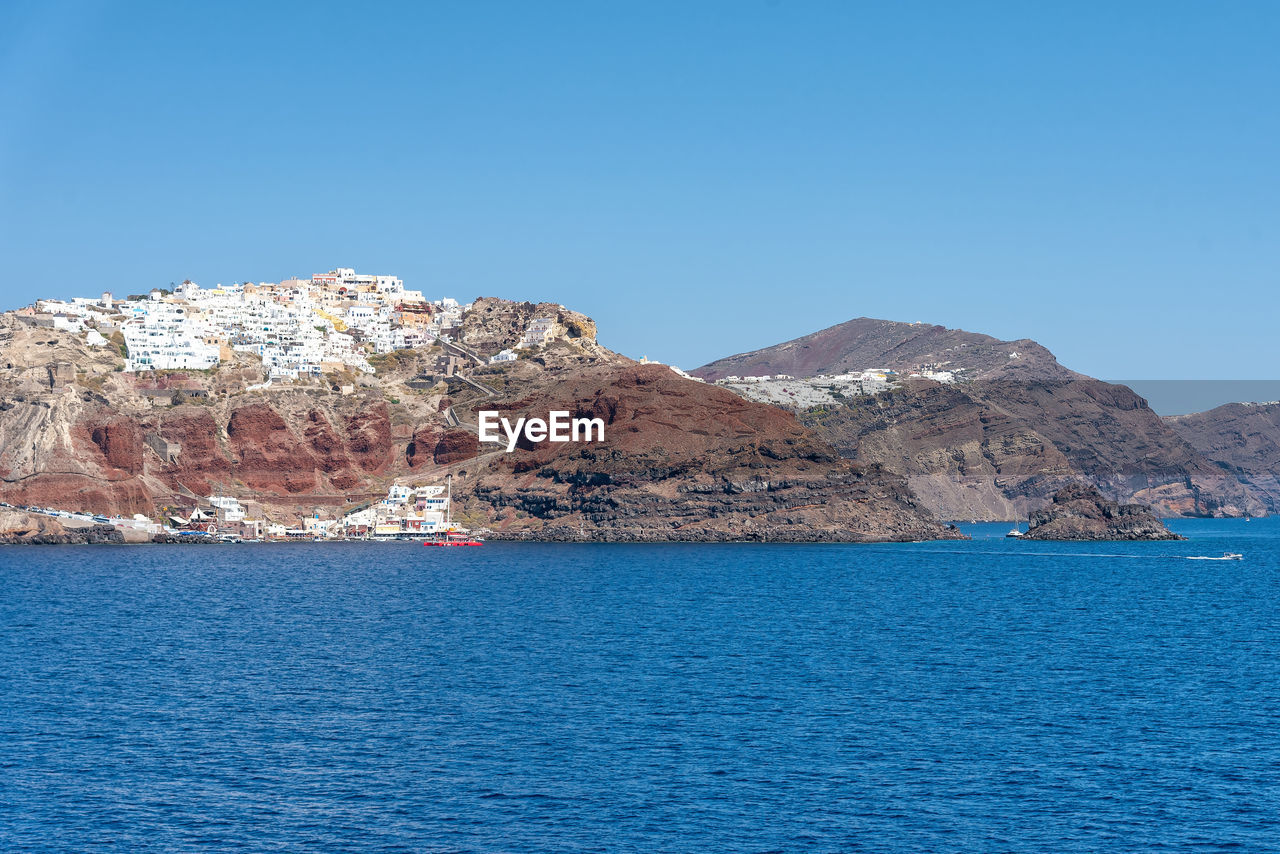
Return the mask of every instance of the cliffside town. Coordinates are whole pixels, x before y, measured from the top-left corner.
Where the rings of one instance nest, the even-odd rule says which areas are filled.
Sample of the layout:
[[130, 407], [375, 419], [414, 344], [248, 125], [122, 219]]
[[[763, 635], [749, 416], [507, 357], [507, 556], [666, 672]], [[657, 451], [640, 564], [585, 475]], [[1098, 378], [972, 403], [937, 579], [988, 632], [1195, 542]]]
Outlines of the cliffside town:
[[[350, 528], [427, 523], [431, 499], [449, 482], [454, 521], [502, 537], [631, 540], [899, 540], [957, 536], [917, 503], [903, 479], [879, 468], [851, 463], [780, 410], [683, 377], [665, 366], [638, 364], [597, 344], [593, 321], [562, 306], [482, 298], [464, 306], [448, 300], [427, 301], [392, 277], [364, 277], [342, 269], [310, 280], [204, 289], [192, 284], [124, 299], [45, 301], [0, 319], [0, 500], [17, 507], [56, 508], [81, 515], [150, 520], [167, 528], [213, 519], [246, 535], [284, 531], [323, 536]], [[606, 424], [604, 441], [589, 445], [480, 446], [475, 425], [479, 410], [544, 415], [553, 409], [593, 415]], [[404, 507], [392, 515], [366, 512], [395, 496]]]

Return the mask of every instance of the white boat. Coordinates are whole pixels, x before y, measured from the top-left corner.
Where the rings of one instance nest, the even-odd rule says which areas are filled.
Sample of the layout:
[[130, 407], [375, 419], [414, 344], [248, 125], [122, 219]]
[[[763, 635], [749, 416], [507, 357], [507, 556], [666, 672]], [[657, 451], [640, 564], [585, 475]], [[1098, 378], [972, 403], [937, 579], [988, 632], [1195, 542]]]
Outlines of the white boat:
[[1018, 538], [1024, 535], [1022, 531], [1020, 531], [1016, 526], [1006, 534], [1006, 537], [1013, 538]]
[[1225, 552], [1220, 557], [1206, 556], [1190, 556], [1186, 559], [1197, 560], [1213, 560], [1217, 561], [1234, 560], [1243, 560], [1243, 556], [1241, 553]]

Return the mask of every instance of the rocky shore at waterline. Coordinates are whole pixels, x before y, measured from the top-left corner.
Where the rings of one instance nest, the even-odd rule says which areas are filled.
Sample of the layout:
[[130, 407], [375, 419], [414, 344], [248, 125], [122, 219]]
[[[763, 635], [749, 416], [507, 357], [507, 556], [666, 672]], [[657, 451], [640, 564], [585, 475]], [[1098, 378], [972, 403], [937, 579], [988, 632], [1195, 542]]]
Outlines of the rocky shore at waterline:
[[1147, 506], [1136, 504], [1121, 504], [1104, 498], [1094, 486], [1079, 483], [1066, 486], [1054, 495], [1049, 505], [1031, 514], [1029, 530], [1020, 537], [1025, 540], [1086, 541], [1157, 541], [1186, 539], [1171, 531]]

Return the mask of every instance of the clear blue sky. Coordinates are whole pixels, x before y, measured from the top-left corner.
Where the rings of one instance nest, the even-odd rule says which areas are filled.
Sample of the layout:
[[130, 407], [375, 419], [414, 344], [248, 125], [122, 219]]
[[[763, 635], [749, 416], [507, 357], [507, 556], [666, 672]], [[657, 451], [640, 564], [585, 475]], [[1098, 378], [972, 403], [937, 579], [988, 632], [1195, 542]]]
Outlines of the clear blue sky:
[[860, 314], [1039, 339], [1070, 366], [1101, 377], [1276, 378], [1280, 263], [1280, 3], [806, 3], [748, 0], [720, 3], [70, 3], [6, 0], [0, 13], [0, 309], [42, 297], [137, 292], [173, 281], [273, 280], [342, 266], [397, 275], [431, 295], [557, 300], [595, 316], [605, 345], [691, 368], [717, 357], [778, 342]]

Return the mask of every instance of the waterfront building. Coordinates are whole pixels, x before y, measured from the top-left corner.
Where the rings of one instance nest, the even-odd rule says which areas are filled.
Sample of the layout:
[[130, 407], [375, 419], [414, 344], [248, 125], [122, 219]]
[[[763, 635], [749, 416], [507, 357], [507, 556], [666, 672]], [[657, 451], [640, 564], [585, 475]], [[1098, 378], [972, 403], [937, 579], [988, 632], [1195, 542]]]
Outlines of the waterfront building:
[[392, 484], [385, 498], [368, 507], [347, 514], [343, 517], [342, 526], [349, 536], [365, 536], [384, 539], [411, 539], [439, 533], [448, 529], [450, 499], [444, 486], [412, 487], [400, 484]]

